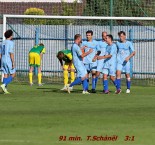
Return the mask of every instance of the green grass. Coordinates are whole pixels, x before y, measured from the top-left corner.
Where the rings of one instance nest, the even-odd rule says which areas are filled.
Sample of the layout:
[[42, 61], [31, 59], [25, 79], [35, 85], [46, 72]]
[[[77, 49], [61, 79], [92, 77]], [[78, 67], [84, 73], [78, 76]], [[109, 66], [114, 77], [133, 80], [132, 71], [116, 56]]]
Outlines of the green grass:
[[[155, 87], [132, 87], [132, 91], [130, 95], [123, 92], [119, 95], [113, 94], [114, 90], [114, 86], [109, 88], [113, 91], [110, 95], [104, 95], [100, 93], [101, 87], [99, 88], [97, 94], [86, 95], [82, 95], [80, 90], [82, 86], [76, 86], [74, 92], [70, 94], [58, 90], [63, 86], [57, 85], [45, 85], [42, 87], [35, 86], [31, 87], [25, 84], [20, 84], [14, 83], [9, 86], [9, 91], [13, 94], [7, 95], [0, 94], [0, 145], [155, 145]], [[118, 135], [118, 140], [113, 142], [111, 141], [86, 141], [86, 136], [93, 136]], [[83, 141], [59, 141], [59, 136], [67, 136], [67, 139], [72, 136], [80, 136]], [[135, 141], [124, 141], [126, 135], [135, 136]]]

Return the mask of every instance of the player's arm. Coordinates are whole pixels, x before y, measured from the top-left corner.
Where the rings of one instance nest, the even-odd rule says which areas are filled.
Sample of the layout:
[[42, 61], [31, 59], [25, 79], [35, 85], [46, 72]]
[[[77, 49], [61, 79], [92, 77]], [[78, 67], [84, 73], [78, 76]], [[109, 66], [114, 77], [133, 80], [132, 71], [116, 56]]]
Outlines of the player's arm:
[[10, 57], [12, 62], [12, 68], [15, 68], [14, 57], [14, 53], [10, 53]]
[[82, 59], [83, 58], [93, 52], [93, 49], [89, 49], [89, 51], [81, 54]]
[[97, 58], [98, 60], [110, 58], [113, 56], [111, 55], [105, 55], [103, 56], [98, 56]]
[[43, 48], [42, 52], [40, 54], [40, 58], [42, 61], [43, 55], [44, 53], [45, 55], [45, 48]]
[[131, 54], [125, 59], [127, 63], [136, 53], [132, 44], [131, 42], [130, 45]]

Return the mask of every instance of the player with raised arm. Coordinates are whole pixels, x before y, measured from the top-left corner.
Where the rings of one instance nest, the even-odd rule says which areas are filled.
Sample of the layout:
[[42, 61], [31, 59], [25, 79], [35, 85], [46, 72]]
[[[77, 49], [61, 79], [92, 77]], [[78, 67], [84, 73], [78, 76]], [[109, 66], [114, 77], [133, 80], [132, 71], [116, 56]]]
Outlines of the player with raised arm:
[[113, 36], [111, 35], [107, 35], [106, 41], [108, 45], [107, 44], [105, 55], [103, 56], [98, 56], [97, 60], [98, 59], [99, 60], [104, 59], [103, 75], [103, 83], [104, 89], [103, 87], [104, 92], [102, 93], [109, 94], [108, 81], [108, 76], [109, 74], [110, 78], [116, 87], [117, 87], [117, 82], [115, 77], [116, 75], [116, 62], [117, 52], [117, 48], [115, 43], [113, 43]]
[[29, 67], [30, 65], [29, 74], [29, 82], [31, 87], [33, 84], [33, 73], [34, 67], [37, 67], [38, 69], [38, 85], [41, 86], [42, 86], [42, 81], [41, 83], [42, 78], [41, 67], [41, 62], [43, 55], [44, 53], [45, 55], [45, 48], [43, 43], [38, 44], [40, 45], [36, 45], [32, 48], [31, 49], [29, 52]]
[[93, 32], [92, 30], [88, 30], [86, 33], [87, 40], [82, 42], [82, 46], [86, 46], [87, 48], [86, 47], [85, 52], [87, 52], [91, 49], [93, 49], [93, 52], [88, 55], [85, 58], [84, 56], [83, 62], [86, 68], [87, 72], [87, 78], [88, 78], [90, 71], [92, 74], [92, 91], [90, 92], [95, 93], [96, 93], [96, 89], [95, 91], [96, 85], [96, 74], [97, 64], [97, 60], [94, 59], [96, 55], [99, 55], [100, 53], [100, 49], [97, 41], [95, 40], [93, 40]]
[[[64, 77], [64, 87], [60, 90], [67, 90], [66, 85], [67, 87], [68, 81], [68, 72], [70, 72], [71, 82], [72, 83], [75, 79], [75, 70], [72, 60], [73, 59], [72, 56], [71, 50], [65, 49], [66, 50], [62, 50], [58, 52], [57, 57], [58, 58], [62, 68]], [[63, 65], [63, 61], [65, 62]]]
[[[104, 56], [106, 51], [106, 48], [108, 44], [106, 42], [107, 32], [102, 32], [102, 39], [103, 40], [99, 41], [99, 45], [101, 53], [99, 56]], [[95, 87], [97, 85], [98, 79], [100, 75], [100, 74], [103, 70], [104, 63], [104, 59], [100, 59], [102, 60], [98, 60], [97, 63], [96, 77], [95, 82]]]
[[6, 40], [3, 41], [1, 47], [0, 51], [1, 67], [4, 74], [3, 82], [1, 86], [2, 90], [3, 90], [4, 94], [9, 94], [9, 93], [6, 88], [8, 84], [12, 82], [12, 81], [15, 76], [16, 71], [15, 69], [14, 54], [14, 44], [12, 40], [13, 38], [13, 31], [11, 30], [7, 30], [4, 35], [6, 39]]
[[81, 93], [85, 94], [89, 94], [89, 92], [87, 90], [88, 86], [87, 77], [87, 71], [83, 63], [82, 58], [83, 58], [91, 53], [92, 53], [93, 50], [91, 49], [90, 48], [87, 52], [83, 53], [82, 53], [81, 49], [85, 49], [85, 46], [81, 48], [80, 47], [80, 43], [81, 45], [82, 38], [80, 34], [76, 34], [74, 37], [74, 44], [73, 44], [71, 49], [73, 57], [73, 63], [75, 67], [77, 73], [77, 77], [74, 82], [73, 82], [69, 85], [67, 86], [67, 90], [69, 94], [70, 92], [71, 87], [75, 86], [73, 85], [77, 85], [81, 83], [82, 83], [83, 87], [83, 92]]
[[121, 73], [122, 71], [125, 72], [126, 79], [126, 83], [127, 87], [126, 93], [130, 93], [131, 80], [130, 79], [130, 59], [135, 55], [135, 51], [133, 46], [131, 42], [126, 40], [126, 33], [124, 31], [120, 31], [119, 33], [118, 31], [118, 35], [120, 39], [117, 43], [116, 43], [118, 51], [117, 60], [117, 85], [118, 85], [116, 93], [119, 94], [121, 91]]

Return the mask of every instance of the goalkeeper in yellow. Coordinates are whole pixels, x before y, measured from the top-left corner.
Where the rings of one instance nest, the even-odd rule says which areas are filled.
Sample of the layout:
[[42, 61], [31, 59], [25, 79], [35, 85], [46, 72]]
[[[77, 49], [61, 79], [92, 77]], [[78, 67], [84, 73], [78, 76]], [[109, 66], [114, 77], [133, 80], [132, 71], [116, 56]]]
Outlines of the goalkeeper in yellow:
[[32, 80], [33, 76], [33, 72], [35, 66], [36, 67], [38, 68], [38, 85], [41, 86], [42, 86], [41, 80], [42, 80], [41, 66], [41, 62], [43, 54], [45, 53], [45, 49], [44, 44], [40, 43], [39, 45], [36, 45], [32, 48], [31, 49], [29, 52], [29, 67], [30, 65], [29, 74], [29, 82], [32, 87], [33, 83], [33, 78]]
[[[59, 59], [61, 66], [63, 70], [64, 80], [64, 87], [60, 90], [67, 90], [66, 86], [68, 85], [68, 72], [70, 72], [71, 84], [75, 79], [75, 70], [72, 60], [72, 55], [71, 50], [69, 50], [65, 49], [67, 50], [62, 50], [57, 53], [57, 58]], [[65, 62], [63, 65], [63, 61]]]

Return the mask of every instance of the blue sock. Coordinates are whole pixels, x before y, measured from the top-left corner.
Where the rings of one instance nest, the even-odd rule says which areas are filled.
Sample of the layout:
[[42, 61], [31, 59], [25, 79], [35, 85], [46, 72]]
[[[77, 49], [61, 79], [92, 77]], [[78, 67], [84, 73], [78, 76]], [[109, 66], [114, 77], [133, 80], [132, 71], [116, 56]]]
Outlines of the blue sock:
[[92, 89], [95, 89], [96, 87], [95, 82], [96, 78], [92, 78]]
[[83, 87], [83, 91], [87, 91], [88, 83], [86, 78], [85, 81], [84, 79], [82, 83]]
[[87, 77], [86, 81], [87, 79], [87, 85], [86, 90], [89, 90], [89, 79]]
[[117, 79], [117, 90], [120, 89], [121, 89], [121, 79]]
[[3, 78], [3, 84], [7, 85], [6, 84], [6, 82], [7, 78]]
[[105, 92], [108, 91], [108, 80], [104, 80], [103, 84], [104, 82], [104, 90]]
[[77, 85], [81, 83], [81, 78], [76, 78], [74, 82], [71, 83], [69, 87], [71, 87], [75, 85]]
[[98, 80], [98, 77], [96, 77], [95, 80], [95, 88], [96, 88]]
[[113, 83], [116, 88], [117, 89], [118, 89], [117, 80], [116, 78], [114, 82], [113, 80]]
[[10, 82], [14, 79], [12, 78], [14, 77], [10, 76], [5, 80], [5, 84], [6, 86], [10, 83], [12, 83]]
[[127, 88], [128, 89], [130, 89], [131, 83], [132, 82], [127, 80], [126, 82]]

